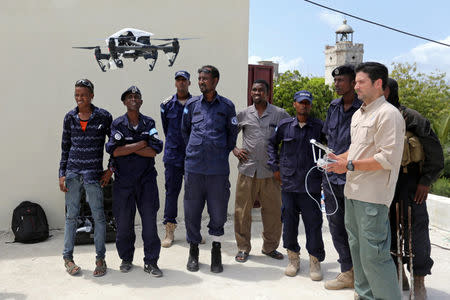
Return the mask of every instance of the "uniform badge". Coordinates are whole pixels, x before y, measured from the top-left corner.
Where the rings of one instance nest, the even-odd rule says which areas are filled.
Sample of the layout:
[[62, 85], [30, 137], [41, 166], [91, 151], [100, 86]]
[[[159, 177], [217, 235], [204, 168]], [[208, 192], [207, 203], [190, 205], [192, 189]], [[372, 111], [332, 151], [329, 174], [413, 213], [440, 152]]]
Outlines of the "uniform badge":
[[115, 132], [114, 138], [115, 140], [120, 141], [122, 139], [122, 135], [118, 132], [116, 134]]
[[278, 126], [275, 127], [275, 132], [277, 132]]
[[238, 122], [236, 117], [234, 117], [231, 119], [231, 123], [234, 125], [238, 125]]
[[185, 107], [183, 111], [184, 114], [188, 114], [188, 109]]

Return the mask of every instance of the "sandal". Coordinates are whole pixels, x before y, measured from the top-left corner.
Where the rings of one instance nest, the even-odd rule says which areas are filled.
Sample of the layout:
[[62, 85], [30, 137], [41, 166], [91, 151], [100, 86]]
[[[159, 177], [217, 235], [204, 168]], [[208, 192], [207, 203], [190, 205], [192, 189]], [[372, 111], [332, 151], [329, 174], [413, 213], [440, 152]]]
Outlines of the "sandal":
[[247, 261], [249, 254], [249, 253], [242, 251], [238, 251], [238, 252], [235, 257], [236, 262], [238, 262], [243, 263]]
[[66, 269], [67, 273], [73, 276], [77, 274], [78, 274], [81, 269], [81, 268], [74, 263], [73, 259], [64, 259], [64, 265]]
[[96, 266], [94, 271], [93, 274], [94, 277], [100, 277], [105, 275], [107, 271], [107, 267], [106, 263], [104, 259], [100, 258], [101, 259], [96, 259]]
[[283, 254], [279, 252], [276, 250], [274, 250], [270, 252], [264, 252], [264, 250], [261, 251], [261, 253], [266, 255], [274, 259], [281, 260], [284, 258]]

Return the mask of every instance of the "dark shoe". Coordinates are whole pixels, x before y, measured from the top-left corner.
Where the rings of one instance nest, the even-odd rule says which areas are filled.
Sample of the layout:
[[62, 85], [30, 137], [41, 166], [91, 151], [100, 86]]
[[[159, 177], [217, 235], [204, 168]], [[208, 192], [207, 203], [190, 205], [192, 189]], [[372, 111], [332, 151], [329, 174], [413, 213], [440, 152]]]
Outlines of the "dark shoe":
[[223, 268], [221, 254], [221, 243], [219, 242], [214, 242], [212, 243], [211, 256], [211, 272], [215, 273], [219, 273], [223, 272]]
[[242, 251], [238, 251], [238, 252], [235, 257], [236, 262], [238, 262], [243, 263], [247, 261], [249, 254], [249, 253]]
[[125, 273], [129, 272], [132, 268], [133, 267], [132, 262], [128, 261], [122, 260], [122, 262], [120, 266], [120, 271], [124, 273]]
[[163, 275], [162, 271], [159, 268], [156, 263], [152, 263], [148, 264], [145, 264], [144, 267], [144, 271], [150, 274], [151, 276], [156, 277], [162, 277]]
[[266, 255], [270, 257], [278, 260], [282, 260], [284, 257], [282, 253], [281, 253], [276, 250], [274, 250], [270, 252], [264, 252], [264, 250], [261, 251], [261, 253]]
[[187, 270], [191, 272], [195, 272], [199, 270], [199, 249], [197, 244], [190, 244], [189, 256], [187, 264]]

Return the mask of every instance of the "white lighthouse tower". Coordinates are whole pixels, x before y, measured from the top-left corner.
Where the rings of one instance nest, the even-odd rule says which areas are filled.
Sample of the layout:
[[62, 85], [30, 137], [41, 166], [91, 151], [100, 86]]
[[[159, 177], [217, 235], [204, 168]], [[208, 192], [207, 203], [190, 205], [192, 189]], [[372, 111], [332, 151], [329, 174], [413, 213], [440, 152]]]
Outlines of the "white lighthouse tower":
[[348, 25], [346, 20], [344, 19], [342, 24], [336, 31], [336, 44], [333, 46], [325, 45], [325, 83], [332, 86], [333, 82], [333, 78], [331, 74], [334, 68], [346, 64], [354, 65], [355, 66], [363, 61], [363, 54], [364, 52], [362, 43], [353, 44], [353, 31], [352, 27]]

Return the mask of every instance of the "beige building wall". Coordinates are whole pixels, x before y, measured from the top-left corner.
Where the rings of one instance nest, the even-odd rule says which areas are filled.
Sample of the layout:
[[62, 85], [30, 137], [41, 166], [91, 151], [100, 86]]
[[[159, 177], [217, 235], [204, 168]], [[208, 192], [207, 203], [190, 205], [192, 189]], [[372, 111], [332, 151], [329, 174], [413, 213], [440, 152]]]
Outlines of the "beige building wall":
[[[9, 230], [12, 211], [21, 201], [28, 200], [40, 203], [46, 212], [51, 228], [62, 228], [64, 223], [64, 196], [58, 187], [58, 173], [63, 116], [76, 105], [73, 96], [73, 85], [77, 79], [87, 77], [95, 83], [94, 104], [106, 109], [116, 118], [126, 112], [119, 95], [131, 85], [136, 85], [142, 90], [144, 102], [141, 111], [155, 119], [162, 137], [159, 105], [162, 100], [175, 92], [173, 76], [175, 71], [181, 69], [188, 70], [192, 75], [191, 94], [199, 94], [196, 69], [204, 64], [213, 64], [222, 72], [217, 91], [235, 102], [237, 110], [244, 108], [246, 103], [249, 1], [235, 0], [220, 1], [198, 0], [188, 1], [166, 0], [97, 1], [79, 0], [5, 0], [1, 2], [0, 19], [0, 32], [2, 39], [0, 50], [0, 84], [2, 92], [0, 108], [0, 167], [0, 230]], [[124, 27], [131, 27], [154, 33], [156, 37], [199, 37], [200, 39], [181, 41], [181, 49], [174, 66], [169, 69], [165, 55], [161, 53], [154, 70], [150, 73], [146, 63], [141, 59], [135, 62], [124, 60], [124, 69], [101, 73], [91, 51], [71, 49], [72, 46], [104, 45], [105, 38]], [[164, 203], [164, 172], [161, 154], [156, 159], [161, 207], [159, 213], [162, 218]], [[229, 213], [234, 211], [234, 188], [236, 180], [236, 159], [230, 155], [231, 173], [230, 180], [232, 188], [230, 200]], [[178, 203], [182, 214], [182, 199]]]

